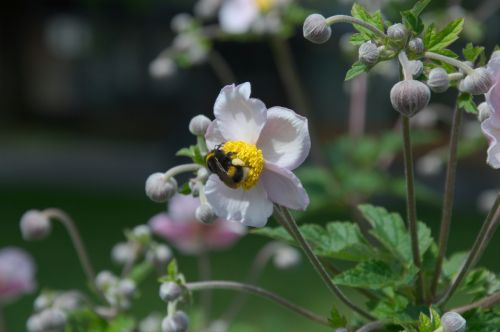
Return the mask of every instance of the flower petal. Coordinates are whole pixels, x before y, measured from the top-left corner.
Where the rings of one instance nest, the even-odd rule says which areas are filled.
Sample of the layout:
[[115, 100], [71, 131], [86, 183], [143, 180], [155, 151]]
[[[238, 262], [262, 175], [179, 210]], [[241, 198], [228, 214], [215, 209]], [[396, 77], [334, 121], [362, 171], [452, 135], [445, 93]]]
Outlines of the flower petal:
[[249, 31], [254, 21], [259, 16], [259, 10], [257, 6], [257, 2], [254, 0], [234, 0], [230, 1], [224, 1], [224, 2], [219, 12], [219, 20], [222, 30], [228, 33], [239, 34], [244, 33]]
[[292, 170], [299, 166], [306, 158], [309, 153], [311, 144], [308, 128], [308, 122], [306, 118], [299, 115], [289, 109], [281, 107], [271, 107], [267, 113], [267, 121], [256, 145], [262, 150], [265, 160], [287, 169]]
[[266, 192], [263, 186], [259, 183], [249, 190], [240, 189], [232, 189], [225, 185], [216, 175], [212, 174], [207, 181], [205, 188], [205, 193], [208, 201], [211, 205], [216, 215], [224, 219], [239, 222], [252, 227], [263, 227], [267, 222], [273, 211], [273, 204], [268, 200]]
[[206, 227], [204, 238], [207, 248], [216, 250], [220, 250], [225, 249], [230, 247], [246, 233], [246, 227], [239, 223], [228, 221], [221, 219], [217, 219], [213, 224], [209, 225], [205, 225]]
[[496, 123], [500, 126], [500, 70], [498, 70], [495, 74], [494, 79], [495, 77], [495, 83], [485, 95], [486, 101], [493, 111], [492, 117], [494, 118]]
[[299, 179], [290, 171], [274, 164], [266, 162], [264, 171], [261, 177], [261, 181], [263, 184], [271, 201], [280, 205], [296, 210], [305, 210], [309, 203], [309, 198]]
[[482, 130], [488, 138], [489, 142], [489, 147], [487, 151], [487, 163], [492, 167], [496, 169], [500, 169], [500, 126], [498, 125], [500, 122], [494, 122], [499, 119], [492, 118], [496, 115], [493, 114], [490, 118], [486, 119], [481, 125]]
[[168, 216], [173, 219], [177, 221], [189, 221], [196, 220], [195, 215], [196, 208], [201, 205], [199, 198], [196, 198], [190, 195], [186, 195], [176, 194], [169, 200], [168, 209]]
[[251, 144], [255, 144], [265, 124], [267, 110], [263, 102], [257, 99], [250, 98], [251, 86], [249, 82], [235, 86], [234, 84], [226, 86], [222, 89], [214, 105], [214, 114], [217, 120], [217, 125], [222, 136], [227, 140], [241, 140]]
[[215, 146], [216, 146], [227, 141], [221, 133], [217, 123], [217, 120], [214, 120], [209, 126], [205, 134], [205, 138], [207, 146], [208, 149], [211, 150], [215, 148]]
[[154, 234], [163, 238], [166, 240], [177, 249], [183, 253], [190, 255], [198, 253], [202, 250], [206, 250], [201, 240], [200, 242], [200, 231], [199, 229], [202, 225], [194, 219], [190, 220], [177, 220], [165, 213], [160, 213], [151, 218], [148, 223], [150, 226]]

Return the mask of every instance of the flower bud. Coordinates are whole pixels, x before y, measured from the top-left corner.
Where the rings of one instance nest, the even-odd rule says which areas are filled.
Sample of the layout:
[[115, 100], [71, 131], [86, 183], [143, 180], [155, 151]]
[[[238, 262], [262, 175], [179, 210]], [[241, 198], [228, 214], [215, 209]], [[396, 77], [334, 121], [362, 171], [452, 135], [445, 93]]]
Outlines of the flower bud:
[[26, 327], [28, 332], [43, 332], [45, 328], [43, 324], [43, 322], [40, 316], [40, 315], [37, 314], [30, 316], [26, 323]]
[[433, 92], [440, 93], [446, 91], [449, 87], [449, 79], [448, 74], [443, 68], [437, 67], [439, 68], [433, 68], [429, 73], [427, 84], [431, 89]]
[[412, 38], [408, 43], [408, 49], [412, 52], [418, 55], [419, 54], [423, 53], [424, 49], [424, 45], [422, 39], [420, 38]]
[[423, 65], [422, 61], [418, 60], [410, 60], [408, 66], [409, 64], [410, 70], [411, 72], [413, 77], [417, 77], [421, 75], [423, 71]]
[[294, 248], [287, 245], [283, 245], [278, 248], [275, 253], [273, 260], [275, 266], [280, 269], [287, 269], [297, 265], [300, 261], [300, 254], [298, 250]]
[[200, 114], [192, 118], [189, 124], [189, 130], [193, 135], [200, 136], [204, 136], [208, 128], [211, 123], [210, 119], [204, 115]]
[[481, 123], [482, 122], [491, 116], [492, 112], [492, 111], [491, 107], [485, 102], [482, 102], [478, 107], [478, 119]]
[[134, 240], [142, 244], [146, 244], [147, 243], [151, 240], [151, 236], [152, 236], [150, 227], [147, 225], [138, 225], [131, 231], [131, 235]]
[[208, 168], [203, 167], [199, 169], [198, 169], [196, 178], [203, 183], [205, 183], [208, 178], [209, 177], [211, 173], [206, 169]]
[[149, 315], [140, 322], [138, 327], [139, 331], [140, 332], [156, 332], [160, 331], [161, 325], [161, 318], [160, 314], [156, 313], [154, 313]]
[[181, 288], [177, 283], [173, 282], [166, 282], [161, 284], [159, 294], [161, 299], [166, 303], [174, 301], [178, 299], [182, 293], [182, 289]]
[[82, 306], [84, 302], [84, 297], [80, 292], [76, 291], [67, 291], [60, 294], [55, 297], [54, 301], [53, 306], [62, 310], [67, 311], [75, 310]]
[[49, 330], [49, 331], [62, 329], [66, 325], [67, 319], [66, 315], [61, 309], [55, 308], [50, 308], [42, 311], [39, 315], [39, 317], [44, 328], [44, 330]]
[[396, 110], [403, 115], [410, 117], [425, 107], [429, 103], [431, 94], [429, 88], [422, 82], [414, 80], [405, 80], [397, 83], [391, 88], [390, 97], [391, 103], [395, 110]]
[[128, 279], [123, 279], [119, 281], [118, 286], [118, 292], [122, 295], [126, 297], [132, 297], [136, 290], [136, 285], [134, 281], [130, 279], [126, 278]]
[[423, 156], [416, 161], [415, 167], [418, 173], [425, 176], [433, 176], [439, 174], [439, 173], [443, 167], [443, 162], [442, 158], [438, 155], [434, 153], [430, 153]]
[[111, 255], [113, 261], [118, 264], [125, 264], [135, 259], [135, 251], [133, 247], [133, 244], [128, 242], [122, 242], [115, 245], [112, 250]]
[[370, 41], [364, 43], [359, 47], [358, 54], [359, 61], [366, 65], [371, 66], [377, 63], [380, 53], [378, 48], [376, 44]]
[[492, 77], [486, 68], [481, 67], [473, 70], [475, 71], [472, 74], [468, 75], [461, 81], [459, 85], [459, 89], [464, 92], [470, 93], [474, 95], [484, 94], [490, 89], [494, 82]]
[[212, 207], [207, 203], [204, 203], [197, 207], [195, 211], [195, 216], [197, 220], [205, 224], [210, 224], [214, 222], [214, 221], [217, 217], [214, 212]]
[[149, 72], [152, 77], [157, 79], [171, 77], [177, 70], [177, 66], [174, 61], [174, 60], [167, 56], [162, 56], [155, 59], [150, 63], [149, 68]]
[[35, 299], [33, 306], [35, 311], [41, 311], [53, 305], [54, 300], [54, 296], [48, 292], [45, 292], [41, 294]]
[[408, 31], [404, 25], [400, 23], [396, 23], [398, 24], [394, 24], [387, 29], [387, 35], [392, 39], [395, 41], [401, 41], [405, 39]]
[[441, 317], [441, 321], [443, 329], [444, 332], [464, 332], [466, 329], [466, 320], [459, 314], [455, 312], [447, 312]]
[[148, 251], [146, 256], [147, 260], [157, 266], [164, 266], [168, 264], [172, 258], [172, 252], [168, 246], [161, 244], [156, 246]]
[[118, 281], [117, 277], [114, 275], [109, 271], [101, 271], [96, 277], [96, 284], [97, 288], [101, 290], [105, 290], [116, 284]]
[[153, 201], [159, 203], [165, 202], [175, 195], [177, 191], [177, 183], [174, 178], [170, 178], [166, 181], [163, 173], [158, 172], [150, 175], [147, 180], [145, 186], [146, 195]]
[[177, 311], [171, 316], [167, 316], [162, 322], [162, 332], [184, 332], [188, 330], [189, 320], [187, 314], [182, 311]]
[[20, 222], [20, 227], [23, 238], [28, 241], [31, 240], [40, 240], [46, 237], [50, 234], [52, 227], [49, 218], [39, 210], [29, 210], [22, 215]]
[[331, 32], [331, 27], [327, 23], [325, 17], [319, 14], [311, 14], [305, 19], [303, 27], [303, 34], [306, 39], [314, 43], [318, 44], [322, 44], [329, 40], [331, 36], [332, 30]]
[[193, 20], [192, 16], [186, 13], [182, 13], [175, 15], [172, 19], [170, 25], [172, 30], [175, 32], [179, 33], [186, 30], [192, 25], [193, 21]]

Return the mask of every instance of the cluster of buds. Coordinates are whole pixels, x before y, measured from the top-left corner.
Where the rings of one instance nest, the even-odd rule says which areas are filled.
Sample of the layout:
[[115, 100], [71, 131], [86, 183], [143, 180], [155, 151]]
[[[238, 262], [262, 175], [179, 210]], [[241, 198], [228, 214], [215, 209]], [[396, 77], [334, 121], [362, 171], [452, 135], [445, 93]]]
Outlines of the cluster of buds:
[[178, 301], [180, 301], [183, 295], [183, 288], [177, 283], [173, 281], [168, 281], [162, 283], [159, 290], [159, 295], [162, 300], [168, 305], [168, 313], [166, 317], [162, 320], [161, 327], [162, 332], [184, 332], [188, 330], [189, 324], [189, 318], [185, 312], [181, 311], [176, 308]]
[[66, 292], [45, 292], [41, 294], [35, 299], [34, 306], [35, 313], [29, 318], [26, 324], [27, 330], [30, 332], [45, 332], [63, 329], [66, 326], [68, 318], [68, 314], [84, 306], [84, 298], [82, 294], [77, 291], [68, 291]]
[[97, 276], [95, 282], [98, 289], [104, 296], [110, 305], [114, 308], [121, 310], [125, 310], [131, 308], [131, 301], [135, 295], [136, 289], [136, 285], [134, 281], [130, 279], [126, 278], [123, 279], [119, 278], [109, 271], [101, 271]]

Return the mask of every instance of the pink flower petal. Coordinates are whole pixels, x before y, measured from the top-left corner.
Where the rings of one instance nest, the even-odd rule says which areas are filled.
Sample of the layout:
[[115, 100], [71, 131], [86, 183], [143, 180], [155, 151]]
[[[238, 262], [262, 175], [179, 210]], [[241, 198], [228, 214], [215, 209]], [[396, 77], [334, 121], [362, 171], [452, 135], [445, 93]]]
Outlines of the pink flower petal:
[[13, 301], [18, 297], [24, 294], [32, 292], [35, 288], [34, 274], [35, 270], [34, 264], [32, 258], [24, 251], [20, 249], [12, 247], [9, 247], [4, 249], [0, 250], [0, 304]]
[[214, 112], [217, 122], [217, 126], [220, 131], [221, 136], [228, 140], [240, 140], [252, 144], [256, 143], [262, 129], [266, 122], [266, 108], [263, 102], [257, 99], [249, 98], [251, 90], [250, 83], [246, 82], [237, 86], [233, 85], [226, 86], [222, 89], [214, 105]]
[[500, 126], [496, 123], [496, 119], [492, 116], [484, 121], [481, 125], [482, 130], [484, 134], [488, 137], [489, 143], [489, 147], [487, 151], [487, 163], [492, 167], [496, 169], [500, 169]]
[[205, 234], [204, 241], [206, 242], [206, 246], [211, 249], [218, 249], [216, 250], [226, 249], [230, 247], [246, 233], [246, 228], [242, 224], [221, 219], [217, 219], [212, 225], [206, 225], [207, 227]]
[[223, 136], [218, 126], [217, 121], [218, 120], [214, 120], [209, 126], [206, 132], [205, 136], [207, 147], [209, 150], [213, 150], [216, 146], [223, 143], [227, 141]]
[[305, 210], [309, 204], [309, 198], [299, 179], [290, 171], [269, 162], [266, 162], [265, 169], [261, 177], [261, 180], [266, 190], [270, 200], [278, 204], [294, 210]]
[[205, 188], [205, 193], [208, 201], [211, 205], [216, 215], [224, 219], [239, 222], [252, 227], [263, 227], [267, 222], [273, 211], [273, 205], [269, 200], [263, 186], [259, 183], [249, 190], [240, 189], [232, 189], [225, 185], [216, 175], [212, 174], [207, 181]]
[[257, 145], [262, 150], [264, 158], [268, 161], [279, 166], [290, 170], [294, 169], [304, 162], [309, 153], [311, 143], [308, 128], [308, 123], [307, 119], [286, 108], [280, 107], [273, 107], [268, 110], [266, 124], [260, 135]]

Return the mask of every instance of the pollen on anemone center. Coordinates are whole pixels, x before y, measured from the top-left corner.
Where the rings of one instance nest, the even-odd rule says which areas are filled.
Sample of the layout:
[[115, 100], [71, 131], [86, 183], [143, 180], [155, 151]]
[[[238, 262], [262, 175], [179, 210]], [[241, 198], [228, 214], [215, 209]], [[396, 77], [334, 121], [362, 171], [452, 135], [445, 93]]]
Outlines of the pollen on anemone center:
[[273, 0], [255, 0], [259, 9], [263, 12], [267, 11], [271, 8]]
[[231, 159], [239, 159], [244, 162], [244, 167], [248, 170], [245, 178], [241, 185], [245, 190], [252, 188], [258, 181], [262, 173], [264, 166], [264, 160], [262, 152], [256, 145], [247, 143], [243, 141], [229, 141], [224, 143], [222, 149], [226, 154], [232, 152]]

